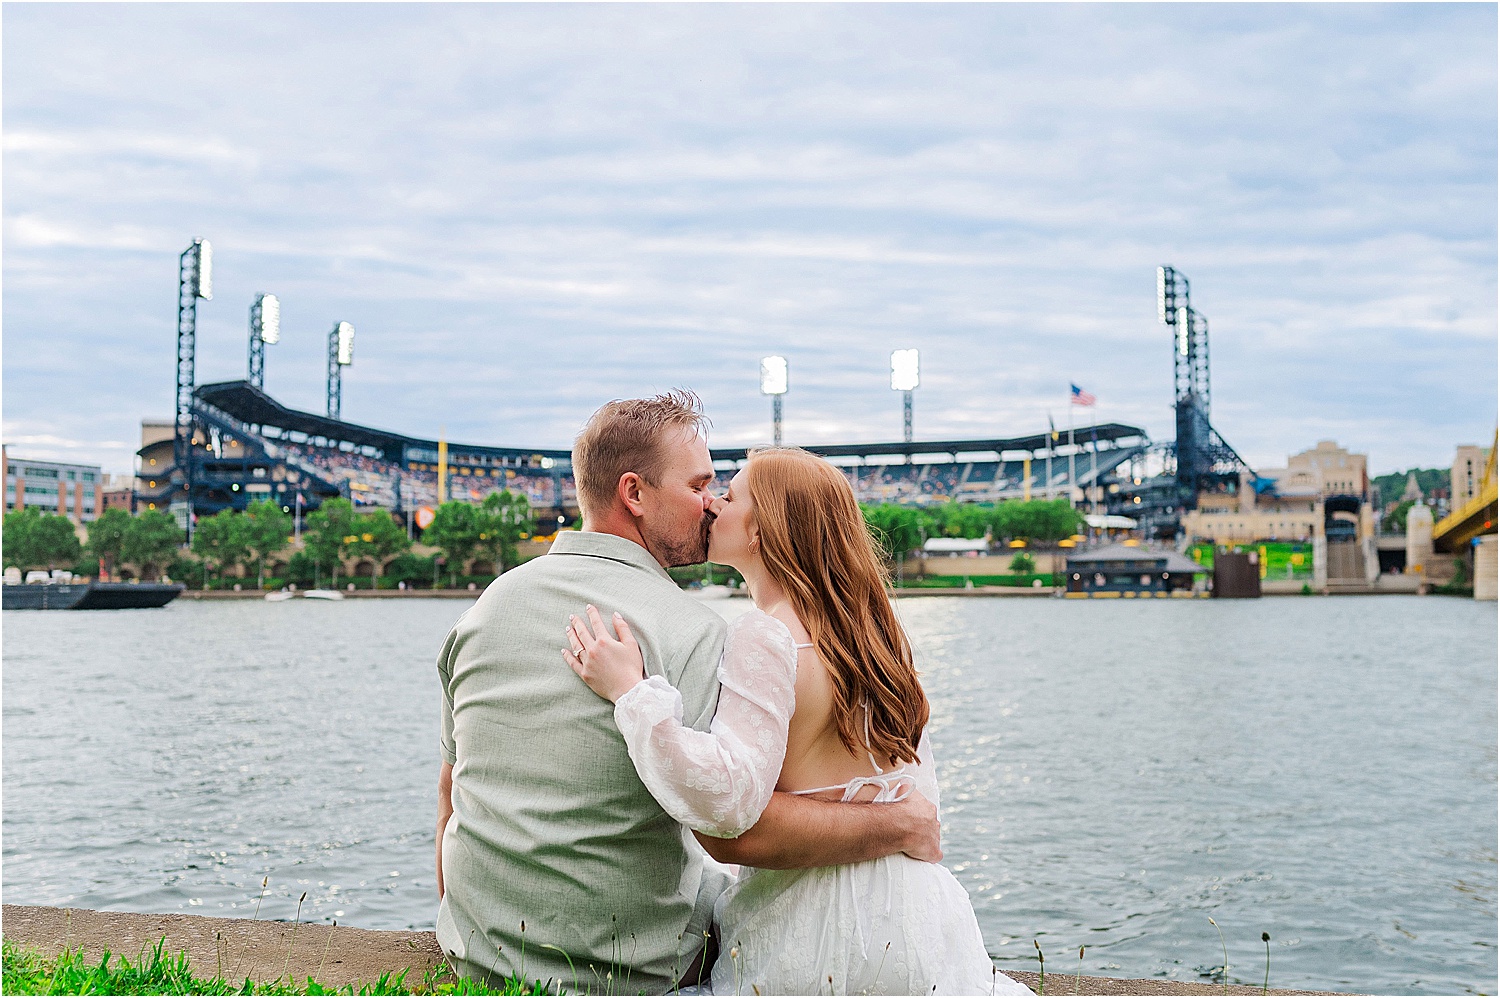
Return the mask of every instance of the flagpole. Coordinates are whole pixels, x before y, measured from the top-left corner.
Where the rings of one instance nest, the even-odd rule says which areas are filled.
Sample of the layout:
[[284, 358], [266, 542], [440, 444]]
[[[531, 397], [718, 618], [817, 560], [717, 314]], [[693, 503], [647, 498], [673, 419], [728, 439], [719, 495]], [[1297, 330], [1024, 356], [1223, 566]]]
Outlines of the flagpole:
[[1070, 384], [1070, 397], [1068, 401], [1069, 421], [1069, 439], [1070, 449], [1068, 470], [1069, 488], [1069, 507], [1074, 506], [1073, 492], [1076, 487], [1075, 456], [1076, 449], [1074, 435], [1073, 401]]
[[[1097, 490], [1098, 483], [1097, 478], [1097, 424], [1096, 409], [1097, 401], [1091, 407], [1091, 489]], [[1098, 515], [1098, 498], [1097, 493], [1093, 504], [1093, 512]]]
[[1097, 478], [1097, 420], [1091, 411], [1091, 488], [1093, 492], [1092, 511], [1095, 516], [1099, 515], [1098, 503], [1101, 496]]
[[1053, 451], [1055, 443], [1055, 431], [1053, 427], [1053, 420], [1049, 412], [1049, 422], [1048, 445], [1046, 461], [1047, 488], [1046, 493], [1048, 501], [1052, 501], [1053, 495], [1052, 461]]

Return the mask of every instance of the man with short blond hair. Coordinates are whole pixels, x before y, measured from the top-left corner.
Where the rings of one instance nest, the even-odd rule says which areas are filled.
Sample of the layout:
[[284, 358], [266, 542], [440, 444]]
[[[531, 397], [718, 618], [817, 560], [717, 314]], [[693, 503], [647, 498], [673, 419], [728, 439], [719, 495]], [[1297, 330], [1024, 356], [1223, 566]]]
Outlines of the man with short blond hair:
[[[718, 698], [717, 668], [727, 628], [719, 614], [678, 589], [664, 568], [705, 561], [714, 471], [704, 436], [706, 421], [696, 395], [677, 391], [659, 397], [611, 402], [595, 412], [575, 441], [573, 464], [583, 518], [581, 531], [560, 532], [549, 553], [497, 578], [452, 629], [438, 662], [443, 689], [438, 847], [438, 939], [452, 966], [464, 976], [553, 980], [564, 987], [663, 993], [706, 973], [713, 906], [728, 877], [658, 805], [636, 775], [608, 702], [592, 694], [560, 657], [569, 616], [592, 604], [606, 615], [621, 612], [638, 638], [648, 674], [661, 675], [682, 692], [685, 723], [706, 732]], [[936, 811], [917, 794], [894, 806], [842, 805], [777, 793], [756, 826], [739, 839], [706, 841], [717, 859], [769, 868], [800, 868], [852, 862], [901, 852], [939, 859]]]

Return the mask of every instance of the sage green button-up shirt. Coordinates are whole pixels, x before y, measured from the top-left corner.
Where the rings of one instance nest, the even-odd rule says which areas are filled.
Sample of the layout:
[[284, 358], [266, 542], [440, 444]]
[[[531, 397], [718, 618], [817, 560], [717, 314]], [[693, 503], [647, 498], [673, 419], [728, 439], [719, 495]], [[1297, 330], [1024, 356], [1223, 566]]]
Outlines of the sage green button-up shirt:
[[683, 693], [685, 723], [707, 731], [719, 696], [716, 672], [727, 628], [720, 616], [682, 591], [644, 548], [621, 537], [602, 533], [560, 532], [550, 552], [497, 578], [452, 628], [438, 661], [443, 690], [441, 752], [453, 768], [453, 814], [443, 834], [442, 860], [446, 893], [438, 911], [437, 939], [458, 973], [481, 978], [490, 973], [553, 981], [597, 993], [662, 993], [670, 989], [699, 950], [723, 881], [686, 831], [661, 809], [638, 778], [614, 721], [612, 704], [590, 691], [561, 657], [568, 617], [592, 602], [607, 622], [615, 610], [624, 614], [641, 646], [648, 674], [662, 675]]

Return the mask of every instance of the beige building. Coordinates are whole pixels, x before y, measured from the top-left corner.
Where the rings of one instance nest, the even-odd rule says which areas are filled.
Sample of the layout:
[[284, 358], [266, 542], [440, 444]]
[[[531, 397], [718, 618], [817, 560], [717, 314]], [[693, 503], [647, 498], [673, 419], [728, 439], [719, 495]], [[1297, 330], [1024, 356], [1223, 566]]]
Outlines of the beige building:
[[1451, 492], [1450, 509], [1458, 510], [1482, 491], [1482, 477], [1489, 455], [1488, 450], [1472, 445], [1459, 445], [1450, 473], [1450, 482]]
[[1350, 497], [1356, 501], [1342, 503], [1358, 509], [1334, 511], [1331, 517], [1349, 524], [1346, 532], [1359, 541], [1374, 534], [1373, 511], [1370, 506], [1366, 455], [1350, 453], [1332, 441], [1320, 441], [1314, 448], [1289, 457], [1285, 468], [1262, 469], [1259, 474], [1276, 482], [1275, 494], [1256, 495], [1250, 475], [1243, 476], [1235, 495], [1200, 495], [1198, 509], [1187, 513], [1181, 521], [1189, 539], [1229, 544], [1266, 540], [1312, 541], [1325, 536], [1326, 499], [1333, 496]]

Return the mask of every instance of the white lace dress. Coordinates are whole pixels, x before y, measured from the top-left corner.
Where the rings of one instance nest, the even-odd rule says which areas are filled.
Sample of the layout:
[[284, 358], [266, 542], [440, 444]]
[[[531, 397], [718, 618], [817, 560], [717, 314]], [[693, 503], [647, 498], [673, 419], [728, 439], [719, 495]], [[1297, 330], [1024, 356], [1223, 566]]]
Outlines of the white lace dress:
[[[899, 855], [856, 864], [785, 872], [744, 868], [715, 907], [721, 950], [712, 972], [712, 994], [1029, 995], [1028, 989], [997, 971], [988, 955], [966, 891], [946, 868]], [[732, 621], [719, 671], [722, 692], [709, 733], [684, 727], [680, 694], [660, 677], [650, 677], [619, 698], [614, 714], [640, 778], [668, 813], [693, 830], [717, 837], [736, 837], [755, 824], [773, 792], [785, 755], [788, 725], [795, 705], [796, 646], [784, 624], [756, 609]], [[924, 734], [917, 763], [886, 774], [871, 760], [874, 773], [838, 787], [847, 801], [867, 786], [877, 786], [876, 800], [899, 800], [914, 788], [937, 805], [938, 795], [930, 749]]]

